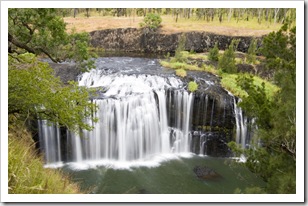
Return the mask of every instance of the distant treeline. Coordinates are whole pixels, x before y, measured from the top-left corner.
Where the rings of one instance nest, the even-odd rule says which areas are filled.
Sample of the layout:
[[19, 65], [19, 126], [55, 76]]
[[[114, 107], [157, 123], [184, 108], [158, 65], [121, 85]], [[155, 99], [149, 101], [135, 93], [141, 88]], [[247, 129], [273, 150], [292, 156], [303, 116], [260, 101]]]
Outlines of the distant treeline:
[[257, 19], [258, 23], [266, 22], [275, 23], [284, 23], [287, 19], [293, 22], [296, 18], [296, 10], [291, 8], [90, 8], [67, 8], [63, 9], [57, 9], [59, 14], [64, 17], [75, 17], [81, 14], [89, 18], [92, 14], [103, 16], [129, 17], [136, 16], [146, 16], [147, 13], [156, 13], [162, 15], [172, 15], [177, 23], [178, 18], [187, 18], [185, 19], [193, 18], [199, 20], [209, 21], [219, 20], [220, 22], [233, 20], [240, 21], [248, 21], [251, 19]]

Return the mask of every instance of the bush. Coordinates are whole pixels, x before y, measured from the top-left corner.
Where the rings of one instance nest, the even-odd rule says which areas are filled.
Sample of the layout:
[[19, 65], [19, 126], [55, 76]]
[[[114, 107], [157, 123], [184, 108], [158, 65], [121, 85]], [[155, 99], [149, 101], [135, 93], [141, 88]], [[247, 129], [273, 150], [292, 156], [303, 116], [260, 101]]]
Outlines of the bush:
[[184, 34], [180, 36], [179, 42], [177, 48], [175, 52], [174, 61], [179, 62], [185, 62], [187, 61], [187, 57], [183, 55], [183, 53], [181, 52], [185, 51], [185, 48], [186, 38]]
[[185, 70], [183, 69], [178, 69], [175, 71], [177, 76], [184, 77], [186, 77], [187, 74]]
[[238, 41], [239, 40], [232, 40], [231, 44], [230, 44], [228, 49], [225, 50], [222, 56], [219, 60], [218, 65], [218, 69], [220, 69], [224, 72], [231, 73], [236, 73], [237, 71], [236, 63], [235, 58], [235, 48], [237, 47]]
[[198, 84], [194, 81], [190, 81], [188, 84], [188, 90], [191, 92], [195, 92], [198, 88]]
[[216, 41], [214, 48], [210, 49], [208, 57], [210, 59], [208, 60], [215, 61], [217, 62], [219, 58], [218, 59], [219, 55], [218, 43]]
[[162, 19], [159, 14], [148, 13], [144, 18], [143, 22], [141, 23], [140, 24], [141, 27], [147, 27], [152, 29], [156, 29], [161, 26]]
[[256, 60], [256, 52], [257, 48], [255, 47], [257, 47], [257, 43], [255, 39], [252, 39], [250, 43], [250, 47], [249, 45], [247, 56], [246, 61], [249, 63], [255, 64]]

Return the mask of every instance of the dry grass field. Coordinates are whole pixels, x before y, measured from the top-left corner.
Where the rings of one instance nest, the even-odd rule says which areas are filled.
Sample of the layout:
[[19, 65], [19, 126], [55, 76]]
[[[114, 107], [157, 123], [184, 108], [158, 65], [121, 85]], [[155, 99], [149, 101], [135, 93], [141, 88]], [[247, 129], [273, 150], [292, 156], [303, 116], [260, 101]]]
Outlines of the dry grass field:
[[[269, 32], [278, 30], [281, 26], [281, 24], [270, 24], [266, 23], [258, 24], [255, 18], [249, 21], [241, 21], [237, 23], [235, 20], [229, 22], [226, 20], [221, 23], [217, 21], [209, 22], [193, 19], [195, 18], [187, 19], [179, 19], [177, 23], [171, 16], [162, 16], [162, 27], [160, 28], [160, 32], [165, 33], [171, 33], [191, 31], [200, 31], [211, 32], [223, 35], [236, 36], [254, 36], [258, 37], [269, 33]], [[101, 16], [92, 16], [88, 18], [79, 16], [75, 18], [71, 17], [64, 18], [64, 20], [67, 24], [67, 29], [70, 30], [74, 27], [78, 33], [82, 31], [88, 32], [96, 30], [112, 29], [117, 28], [140, 28], [139, 23], [143, 21], [143, 17], [123, 17]]]

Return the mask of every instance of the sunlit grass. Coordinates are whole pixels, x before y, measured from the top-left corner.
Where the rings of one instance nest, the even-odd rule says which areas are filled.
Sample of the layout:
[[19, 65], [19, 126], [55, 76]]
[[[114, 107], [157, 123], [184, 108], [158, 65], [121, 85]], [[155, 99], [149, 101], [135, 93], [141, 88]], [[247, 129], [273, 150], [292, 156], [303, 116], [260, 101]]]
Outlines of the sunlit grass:
[[[186, 76], [185, 70], [204, 71], [221, 77], [221, 86], [230, 92], [234, 95], [241, 98], [249, 95], [237, 85], [236, 79], [241, 75], [250, 75], [248, 74], [239, 73], [237, 74], [231, 74], [225, 73], [217, 69], [214, 65], [201, 64], [201, 68], [196, 65], [191, 65], [187, 63], [177, 62], [171, 57], [169, 61], [163, 60], [160, 61], [161, 65], [167, 68], [176, 69], [177, 75], [182, 77]], [[254, 75], [253, 77], [254, 85], [261, 87], [262, 83], [265, 82], [265, 91], [268, 98], [271, 99], [278, 90], [279, 92], [279, 87], [278, 87], [270, 82], [263, 79], [259, 77]], [[181, 54], [186, 58], [198, 60], [197, 59], [205, 60], [205, 62], [208, 58], [206, 53], [192, 54], [186, 51], [182, 51]], [[245, 63], [245, 59], [241, 58], [236, 58], [236, 64], [242, 63], [241, 64]], [[185, 75], [181, 75], [180, 71], [184, 70]], [[261, 63], [258, 60], [257, 64]]]
[[8, 141], [9, 145], [8, 150], [9, 151], [8, 156], [8, 192], [11, 194], [72, 194], [81, 193], [79, 186], [75, 183], [70, 182], [69, 178], [57, 170], [49, 169], [44, 168], [42, 158], [38, 157], [35, 151], [34, 143], [30, 134], [25, 128], [21, 127], [14, 127], [9, 130]]
[[[198, 20], [195, 15], [189, 19], [179, 18], [176, 23], [175, 18], [169, 15], [162, 15], [162, 26], [160, 29], [161, 32], [166, 33], [186, 32], [191, 31], [199, 31], [215, 33], [224, 35], [237, 36], [261, 36], [267, 34], [272, 31], [277, 31], [281, 27], [280, 23], [273, 24], [273, 23], [264, 22], [258, 23], [256, 18], [251, 19], [248, 21], [242, 20], [238, 21], [232, 17], [228, 23], [227, 17], [222, 20], [221, 24], [216, 17], [214, 21]], [[90, 12], [90, 16], [88, 19], [85, 15], [85, 13], [79, 13], [76, 18], [70, 17], [65, 17], [64, 20], [67, 24], [67, 28], [69, 32], [72, 28], [76, 28], [77, 33], [78, 32], [84, 31], [88, 32], [96, 30], [110, 29], [119, 28], [140, 28], [139, 23], [143, 21], [143, 16], [129, 16], [125, 17], [103, 16], [95, 12]]]
[[178, 62], [170, 62], [162, 60], [161, 59], [160, 64], [163, 66], [167, 68], [176, 69], [194, 70], [197, 71], [202, 71], [204, 70], [196, 65], [191, 65], [186, 63]]
[[[237, 85], [237, 83], [236, 79], [241, 75], [249, 75], [247, 74], [233, 74], [223, 73], [219, 75], [222, 77], [221, 81], [221, 85], [227, 90], [231, 92], [232, 94], [241, 98], [247, 96], [248, 94]], [[264, 81], [265, 87], [265, 92], [268, 98], [270, 99], [279, 91], [279, 87], [278, 87], [270, 82], [263, 79], [257, 76], [253, 76], [254, 84], [256, 86], [261, 87], [261, 86]]]

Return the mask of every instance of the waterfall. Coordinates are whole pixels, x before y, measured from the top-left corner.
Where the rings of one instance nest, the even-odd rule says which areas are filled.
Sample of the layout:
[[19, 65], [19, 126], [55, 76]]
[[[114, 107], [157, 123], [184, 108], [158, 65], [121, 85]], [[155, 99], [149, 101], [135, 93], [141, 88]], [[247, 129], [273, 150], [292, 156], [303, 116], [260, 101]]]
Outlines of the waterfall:
[[48, 164], [50, 163], [61, 162], [61, 153], [60, 146], [61, 148], [60, 137], [60, 132], [59, 127], [58, 127], [51, 123], [49, 123], [45, 120], [39, 120], [39, 130], [40, 144], [41, 144], [40, 148], [45, 155], [44, 155], [46, 163]]
[[[77, 134], [67, 131], [65, 135], [65, 141], [61, 140], [60, 129], [55, 125], [49, 124], [44, 120], [39, 120], [39, 128], [40, 146], [45, 155], [46, 164], [64, 161], [68, 162], [109, 161], [126, 162], [151, 160], [158, 155], [183, 154], [192, 152], [203, 155], [219, 155], [219, 151], [215, 147], [226, 150], [226, 143], [233, 138], [234, 127], [236, 130], [235, 141], [245, 147], [247, 143], [247, 118], [243, 116], [241, 108], [237, 107], [236, 98], [231, 94], [223, 94], [224, 96], [215, 96], [210, 93], [210, 89], [206, 88], [203, 92], [191, 93], [185, 90], [187, 83], [172, 75], [139, 74], [130, 71], [112, 73], [103, 69], [95, 69], [80, 76], [79, 85], [87, 87], [97, 88], [97, 95], [92, 100], [99, 108], [93, 115], [98, 118], [98, 122], [85, 121], [95, 127], [92, 131], [81, 131]], [[205, 81], [211, 87], [215, 86], [211, 81]]]
[[[183, 84], [180, 80], [173, 77], [165, 78], [157, 76], [145, 75], [101, 75], [95, 72], [87, 73], [80, 80], [80, 85], [91, 87], [103, 87], [106, 91], [102, 96], [102, 98], [93, 100], [98, 106], [98, 110], [95, 115], [99, 117], [99, 121], [94, 125], [94, 130], [90, 131], [82, 131], [80, 135], [74, 134], [71, 138], [71, 144], [73, 148], [72, 160], [77, 162], [85, 160], [100, 160], [104, 159], [118, 161], [128, 161], [149, 159], [155, 155], [161, 154], [189, 152], [190, 144], [190, 123], [193, 99], [193, 94], [188, 92], [180, 88]], [[173, 115], [176, 122], [171, 128], [167, 113], [167, 99], [168, 93], [172, 93], [175, 100]]]
[[247, 143], [247, 139], [246, 141], [247, 135], [247, 118], [244, 116], [241, 108], [237, 106], [237, 103], [241, 101], [241, 99], [240, 98], [238, 102], [236, 102], [236, 98], [234, 96], [234, 111], [236, 123], [236, 143], [241, 144], [242, 148], [245, 148]]

